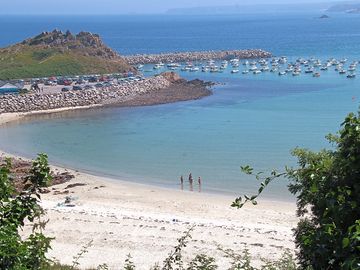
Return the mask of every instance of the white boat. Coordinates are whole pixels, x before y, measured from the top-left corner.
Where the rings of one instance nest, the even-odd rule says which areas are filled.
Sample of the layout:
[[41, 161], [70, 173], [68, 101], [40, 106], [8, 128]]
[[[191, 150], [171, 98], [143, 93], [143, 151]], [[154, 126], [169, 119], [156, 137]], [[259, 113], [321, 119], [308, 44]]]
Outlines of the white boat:
[[294, 76], [299, 76], [301, 73], [298, 71], [293, 71], [292, 74]]
[[199, 68], [198, 67], [194, 67], [190, 69], [190, 72], [195, 72], [199, 71]]
[[237, 69], [233, 69], [231, 72], [232, 74], [239, 73], [239, 70]]
[[280, 71], [278, 74], [279, 76], [283, 76], [287, 74], [288, 73], [284, 71]]
[[253, 74], [256, 74], [254, 75], [258, 74], [263, 73], [259, 70], [255, 70], [254, 72], [253, 70]]
[[313, 77], [320, 77], [322, 75], [318, 72], [315, 72], [313, 75]]
[[220, 63], [223, 65], [228, 65], [228, 61], [226, 60], [225, 60]]
[[237, 65], [238, 67], [240, 60], [239, 59], [231, 59], [230, 61], [231, 65], [234, 65], [232, 66]]
[[173, 67], [177, 68], [181, 65], [177, 63], [170, 63], [166, 66], [169, 68], [173, 68]]
[[155, 69], [160, 69], [163, 67], [159, 64], [155, 64], [157, 65], [154, 65], [153, 69], [157, 70]]
[[343, 69], [343, 65], [340, 64], [336, 66], [335, 71], [338, 71]]
[[248, 74], [250, 72], [248, 70], [244, 70], [243, 69], [242, 74]]
[[281, 58], [280, 56], [279, 63], [281, 64], [285, 64], [287, 61], [287, 57], [283, 56]]
[[219, 72], [219, 70], [217, 66], [213, 66], [210, 68], [210, 72], [215, 73], [215, 72]]
[[339, 74], [343, 75], [346, 74], [346, 70], [342, 69], [343, 70], [339, 70]]
[[350, 74], [349, 75], [348, 73], [347, 78], [355, 78], [356, 76], [356, 74], [354, 73]]

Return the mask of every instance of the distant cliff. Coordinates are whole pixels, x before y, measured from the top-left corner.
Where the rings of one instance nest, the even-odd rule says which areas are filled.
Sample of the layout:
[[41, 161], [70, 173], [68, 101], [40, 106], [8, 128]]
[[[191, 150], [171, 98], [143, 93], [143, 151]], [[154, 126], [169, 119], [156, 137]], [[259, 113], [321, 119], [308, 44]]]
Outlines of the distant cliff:
[[282, 4], [252, 4], [234, 5], [212, 6], [203, 6], [188, 8], [183, 8], [171, 9], [167, 11], [168, 14], [183, 15], [210, 15], [233, 14], [241, 14], [252, 13], [250, 14], [259, 13], [266, 13], [293, 12], [316, 11], [320, 11], [328, 8], [330, 4], [326, 3], [318, 3], [305, 3], [300, 4], [296, 3]]
[[104, 44], [99, 35], [86, 32], [81, 32], [75, 35], [68, 31], [64, 33], [58, 30], [50, 32], [44, 32], [32, 38], [27, 39], [17, 44], [4, 48], [0, 49], [0, 79], [7, 79], [26, 78], [41, 77], [61, 75], [76, 75], [94, 73], [105, 73], [124, 72], [133, 69], [122, 57]]

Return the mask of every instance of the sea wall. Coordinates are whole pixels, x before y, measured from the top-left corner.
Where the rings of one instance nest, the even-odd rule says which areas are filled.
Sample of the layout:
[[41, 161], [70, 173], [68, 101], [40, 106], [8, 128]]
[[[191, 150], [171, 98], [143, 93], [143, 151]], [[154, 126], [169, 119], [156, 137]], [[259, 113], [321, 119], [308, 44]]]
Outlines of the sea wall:
[[24, 112], [44, 110], [63, 108], [70, 107], [87, 106], [99, 104], [111, 104], [123, 101], [137, 96], [146, 94], [170, 87], [172, 83], [164, 76], [159, 76], [148, 78], [142, 81], [136, 81], [111, 87], [106, 87], [94, 90], [87, 90], [63, 92], [48, 94], [36, 94], [36, 93], [20, 95], [10, 94], [4, 95], [0, 95], [0, 113]]
[[152, 64], [161, 62], [166, 63], [177, 62], [200, 61], [209, 60], [213, 59], [214, 60], [227, 59], [234, 58], [243, 59], [264, 58], [268, 58], [272, 56], [272, 54], [268, 52], [257, 49], [252, 50], [238, 50], [216, 51], [190, 52], [163, 53], [161, 54], [141, 54], [128, 56], [124, 56], [124, 58], [128, 63], [132, 65], [143, 64]]

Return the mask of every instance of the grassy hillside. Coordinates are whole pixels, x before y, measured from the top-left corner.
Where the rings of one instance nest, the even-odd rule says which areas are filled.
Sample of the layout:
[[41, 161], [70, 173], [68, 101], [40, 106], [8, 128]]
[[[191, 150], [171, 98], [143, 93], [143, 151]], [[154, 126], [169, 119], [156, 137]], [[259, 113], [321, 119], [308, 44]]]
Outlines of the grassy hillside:
[[75, 36], [68, 33], [64, 34], [59, 31], [55, 31], [48, 33], [43, 33], [38, 36], [6, 48], [0, 49], [0, 80], [27, 78], [42, 77], [65, 75], [74, 75], [100, 73], [112, 73], [128, 71], [132, 69], [121, 57], [103, 44], [98, 36], [83, 32]]

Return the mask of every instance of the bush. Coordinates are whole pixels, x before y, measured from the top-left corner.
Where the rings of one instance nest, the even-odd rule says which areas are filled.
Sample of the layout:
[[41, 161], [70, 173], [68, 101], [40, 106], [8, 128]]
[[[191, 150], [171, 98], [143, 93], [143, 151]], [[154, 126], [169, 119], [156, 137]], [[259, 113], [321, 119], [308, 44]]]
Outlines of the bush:
[[[47, 156], [42, 154], [33, 162], [31, 173], [26, 180], [26, 184], [23, 190], [17, 194], [11, 180], [11, 163], [9, 159], [0, 168], [0, 263], [0, 269], [40, 269], [51, 262], [46, 258], [46, 253], [49, 249], [51, 239], [43, 235], [42, 231], [46, 223], [41, 220], [43, 211], [39, 204], [40, 200], [40, 189], [48, 184], [51, 180], [50, 172], [47, 161]], [[25, 222], [30, 222], [33, 227], [32, 233], [24, 241], [20, 236], [18, 231], [23, 229]]]

